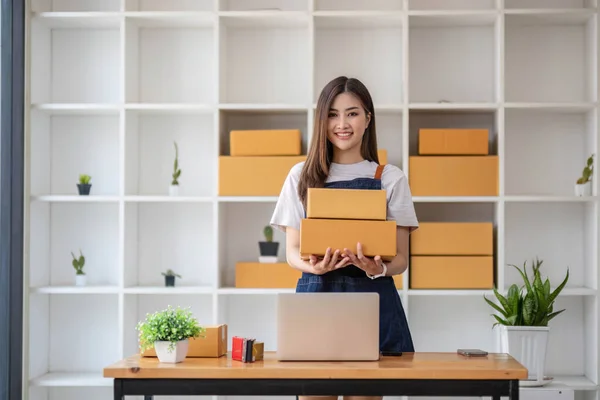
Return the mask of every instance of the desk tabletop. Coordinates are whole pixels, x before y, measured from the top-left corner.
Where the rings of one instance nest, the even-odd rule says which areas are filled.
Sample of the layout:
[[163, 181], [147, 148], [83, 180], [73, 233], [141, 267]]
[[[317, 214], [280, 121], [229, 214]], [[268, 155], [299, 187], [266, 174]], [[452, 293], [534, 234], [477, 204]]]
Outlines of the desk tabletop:
[[431, 352], [406, 353], [399, 357], [383, 357], [377, 361], [342, 362], [278, 361], [275, 352], [265, 352], [264, 360], [248, 363], [232, 360], [230, 353], [219, 358], [187, 358], [181, 363], [174, 364], [160, 363], [156, 357], [141, 357], [137, 355], [131, 356], [105, 368], [103, 377], [114, 378], [158, 379], [198, 378], [209, 379], [385, 379], [527, 379], [527, 369], [509, 355], [501, 353], [491, 353], [484, 357], [465, 357], [455, 353]]

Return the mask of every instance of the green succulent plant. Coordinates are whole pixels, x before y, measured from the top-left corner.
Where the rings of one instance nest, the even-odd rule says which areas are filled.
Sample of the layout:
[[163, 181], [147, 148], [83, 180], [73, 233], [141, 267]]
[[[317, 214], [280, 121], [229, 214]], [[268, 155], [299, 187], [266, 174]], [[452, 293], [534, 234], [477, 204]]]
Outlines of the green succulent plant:
[[181, 174], [181, 169], [179, 168], [178, 161], [178, 146], [176, 142], [174, 142], [175, 151], [174, 168], [172, 175], [172, 180], [171, 184], [174, 185], [179, 185], [179, 181], [178, 180]]
[[586, 164], [582, 171], [582, 175], [578, 178], [576, 183], [579, 184], [584, 184], [590, 181], [591, 177], [593, 173], [593, 162], [594, 154], [592, 154], [587, 160]]
[[168, 348], [172, 351], [178, 341], [198, 337], [204, 337], [206, 329], [200, 326], [195, 318], [189, 308], [173, 307], [169, 305], [166, 309], [151, 314], [147, 314], [145, 320], [138, 322], [136, 328], [139, 333], [140, 350], [143, 352], [154, 347], [154, 342], [159, 341], [166, 341], [170, 342]]
[[514, 264], [508, 264], [518, 270], [525, 284], [520, 287], [516, 284], [512, 284], [509, 288], [506, 296], [501, 295], [496, 288], [492, 289], [495, 295], [500, 304], [500, 306], [484, 296], [485, 301], [500, 314], [492, 314], [496, 321], [493, 326], [499, 325], [512, 326], [548, 326], [549, 321], [566, 310], [554, 311], [554, 303], [557, 297], [565, 286], [569, 278], [569, 272], [568, 268], [565, 278], [555, 290], [551, 292], [551, 285], [548, 278], [542, 281], [540, 269], [544, 261], [537, 259], [533, 263], [533, 280], [530, 280], [527, 270], [527, 262], [524, 262], [522, 270]]
[[272, 242], [273, 240], [273, 230], [271, 226], [265, 226], [263, 230], [263, 233], [267, 242]]
[[76, 257], [73, 252], [71, 252], [73, 259], [72, 264], [75, 270], [77, 275], [85, 275], [85, 273], [83, 270], [83, 268], [85, 264], [85, 258], [82, 253], [79, 249], [80, 255], [81, 256], [77, 257]]
[[89, 184], [91, 180], [91, 176], [86, 174], [80, 174], [79, 177], [79, 183], [82, 184]]

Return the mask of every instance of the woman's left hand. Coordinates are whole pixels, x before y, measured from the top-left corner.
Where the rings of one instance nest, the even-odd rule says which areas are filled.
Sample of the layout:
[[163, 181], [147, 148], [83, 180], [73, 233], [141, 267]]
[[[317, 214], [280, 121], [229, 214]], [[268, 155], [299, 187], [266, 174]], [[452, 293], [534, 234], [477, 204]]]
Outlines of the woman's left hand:
[[381, 256], [377, 255], [371, 258], [364, 255], [362, 251], [362, 246], [360, 242], [357, 245], [357, 252], [356, 256], [350, 249], [345, 248], [344, 252], [349, 258], [352, 263], [367, 273], [371, 275], [376, 275], [382, 273], [383, 269]]

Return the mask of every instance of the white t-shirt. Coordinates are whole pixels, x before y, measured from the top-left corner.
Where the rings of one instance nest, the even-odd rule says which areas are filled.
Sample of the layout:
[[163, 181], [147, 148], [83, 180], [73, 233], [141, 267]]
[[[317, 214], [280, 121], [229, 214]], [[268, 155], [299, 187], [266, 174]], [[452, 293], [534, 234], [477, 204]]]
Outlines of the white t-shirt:
[[[398, 226], [409, 227], [411, 232], [419, 227], [407, 178], [403, 171], [396, 166], [390, 164], [386, 164], [382, 173], [382, 189], [386, 189], [387, 205], [387, 219], [396, 221]], [[287, 226], [292, 227], [299, 230], [301, 221], [304, 217], [304, 209], [297, 193], [297, 188], [304, 161], [293, 166], [288, 174], [284, 183], [270, 222], [271, 226], [284, 232]], [[378, 164], [373, 161], [364, 160], [360, 162], [351, 164], [343, 164], [331, 163], [327, 182], [331, 182], [361, 178], [374, 178]]]

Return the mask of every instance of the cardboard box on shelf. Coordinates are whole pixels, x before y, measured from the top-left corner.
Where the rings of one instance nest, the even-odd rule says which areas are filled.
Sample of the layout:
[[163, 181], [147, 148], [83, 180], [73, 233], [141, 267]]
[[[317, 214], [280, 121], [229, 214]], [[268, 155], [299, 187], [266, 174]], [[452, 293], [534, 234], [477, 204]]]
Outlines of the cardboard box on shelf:
[[[228, 333], [226, 324], [221, 324], [219, 325], [207, 325], [209, 326], [200, 325], [207, 330], [205, 331], [204, 337], [194, 338], [190, 338], [189, 343], [187, 357], [194, 358], [206, 358], [221, 357], [227, 353]], [[141, 353], [141, 357], [156, 357], [156, 353], [153, 347]]]
[[410, 289], [489, 289], [493, 288], [494, 282], [494, 268], [492, 256], [410, 256]]
[[264, 129], [262, 130], [234, 130], [230, 131], [230, 156], [294, 156], [301, 155], [301, 133], [299, 129]]
[[489, 131], [486, 129], [456, 129], [452, 128], [444, 129], [435, 129], [425, 128], [419, 130], [418, 145], [418, 150], [420, 155], [489, 155]]
[[366, 220], [386, 220], [387, 211], [386, 190], [349, 189], [309, 188], [307, 195], [307, 218], [347, 219]]
[[298, 280], [303, 274], [298, 270], [285, 263], [271, 263], [249, 262], [237, 262], [235, 270], [235, 288], [295, 288]]
[[345, 220], [333, 219], [312, 219], [306, 218], [301, 221], [300, 236], [300, 251], [302, 259], [308, 259], [310, 253], [319, 256], [324, 255], [327, 248], [331, 246], [332, 250], [348, 248], [356, 254], [357, 250], [357, 242], [361, 243], [364, 255], [369, 256], [380, 255], [384, 260], [388, 260], [396, 256], [396, 221]]
[[413, 196], [498, 196], [498, 156], [491, 155], [489, 156], [410, 156], [409, 161], [409, 182]]
[[412, 233], [410, 239], [410, 255], [494, 255], [493, 223], [489, 222], [420, 222], [419, 229]]

